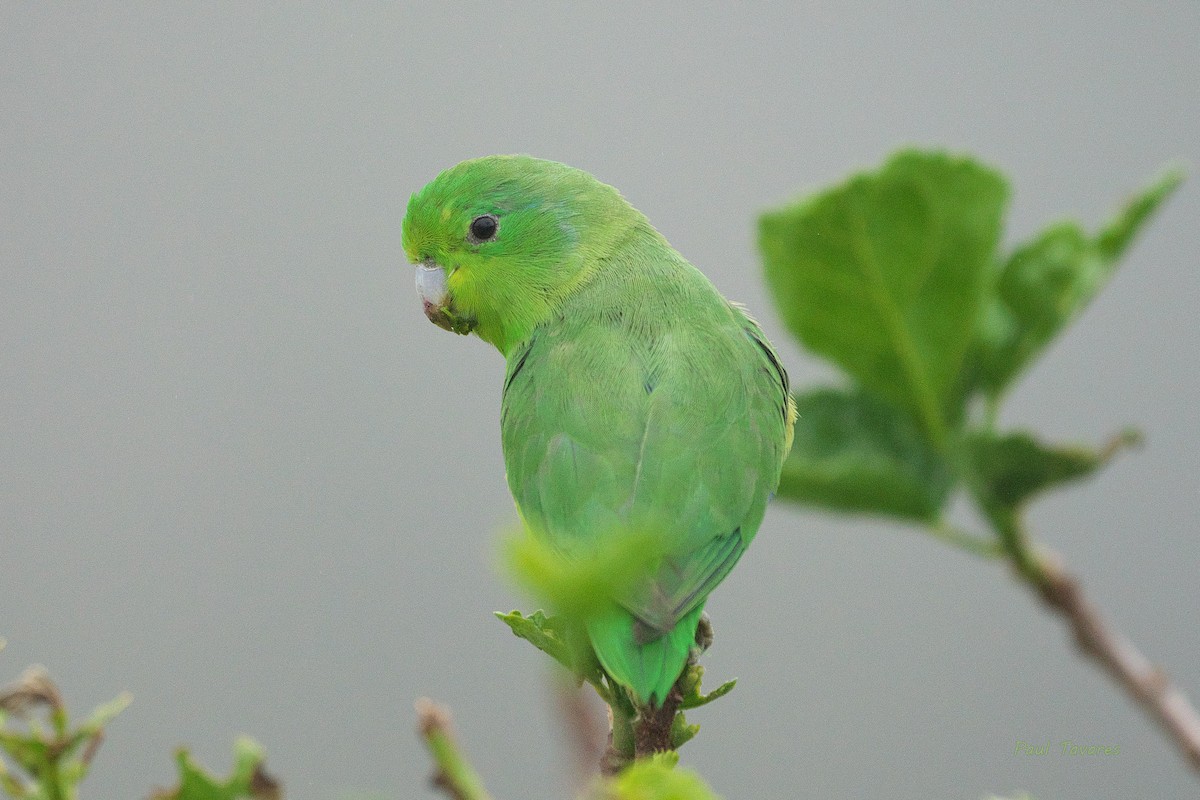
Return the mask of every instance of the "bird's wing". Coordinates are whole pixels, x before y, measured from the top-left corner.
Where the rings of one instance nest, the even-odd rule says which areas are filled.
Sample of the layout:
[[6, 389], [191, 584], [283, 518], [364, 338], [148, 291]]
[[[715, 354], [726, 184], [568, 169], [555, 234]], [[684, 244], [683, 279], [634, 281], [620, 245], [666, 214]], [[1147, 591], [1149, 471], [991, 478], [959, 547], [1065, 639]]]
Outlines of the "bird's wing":
[[509, 360], [502, 409], [503, 440], [509, 484], [525, 521], [563, 553], [580, 558], [623, 530], [651, 530], [661, 533], [665, 555], [654, 577], [621, 601], [653, 635], [670, 630], [679, 619], [695, 609], [734, 566], [760, 524], [767, 500], [776, 486], [790, 428], [787, 378], [758, 327], [739, 310], [721, 301], [716, 311], [697, 320], [668, 320], [653, 324], [614, 312], [541, 328]]

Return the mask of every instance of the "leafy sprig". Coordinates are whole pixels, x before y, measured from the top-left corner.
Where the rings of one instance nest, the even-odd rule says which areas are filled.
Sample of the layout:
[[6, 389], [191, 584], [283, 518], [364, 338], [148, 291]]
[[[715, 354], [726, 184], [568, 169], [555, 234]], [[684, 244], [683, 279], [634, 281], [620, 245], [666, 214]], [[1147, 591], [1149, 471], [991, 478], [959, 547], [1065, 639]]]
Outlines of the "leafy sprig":
[[[1059, 222], [1005, 254], [999, 247], [1010, 189], [1003, 175], [973, 159], [910, 149], [897, 154], [877, 170], [858, 174], [837, 186], [762, 215], [758, 239], [769, 285], [783, 320], [805, 347], [841, 368], [845, 383], [800, 393], [794, 447], [785, 464], [778, 495], [787, 500], [833, 510], [886, 516], [920, 524], [940, 539], [980, 555], [1006, 557], [1023, 580], [1069, 624], [1081, 649], [1100, 663], [1168, 732], [1195, 768], [1200, 769], [1200, 716], [1176, 688], [1104, 620], [1057, 557], [1031, 541], [1021, 515], [1036, 495], [1092, 474], [1138, 436], [1124, 431], [1099, 448], [1047, 442], [1029, 430], [998, 430], [999, 407], [1016, 381], [1102, 289], [1137, 236], [1184, 179], [1181, 170], [1169, 170], [1128, 201], [1112, 220], [1090, 235], [1076, 222]], [[945, 517], [955, 489], [966, 490], [988, 524], [986, 533], [962, 532]]]

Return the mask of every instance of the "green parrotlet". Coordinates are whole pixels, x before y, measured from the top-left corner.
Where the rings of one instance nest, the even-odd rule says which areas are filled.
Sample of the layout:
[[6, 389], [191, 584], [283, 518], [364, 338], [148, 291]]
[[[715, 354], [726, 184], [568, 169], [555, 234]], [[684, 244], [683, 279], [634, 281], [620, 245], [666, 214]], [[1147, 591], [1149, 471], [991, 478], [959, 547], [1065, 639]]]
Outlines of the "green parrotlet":
[[501, 435], [508, 482], [521, 516], [532, 533], [569, 559], [586, 559], [622, 532], [651, 530], [663, 546], [655, 568], [634, 590], [613, 599], [613, 612], [587, 621], [587, 634], [601, 667], [641, 705], [660, 706], [686, 665], [707, 596], [731, 571], [756, 533], [790, 447], [795, 410], [785, 370], [757, 323], [727, 299], [616, 191], [585, 172], [560, 163], [518, 155], [470, 159], [446, 170], [410, 198], [402, 226], [404, 251], [416, 268], [416, 284], [429, 320], [459, 334], [473, 333], [495, 346], [508, 361], [502, 396]]

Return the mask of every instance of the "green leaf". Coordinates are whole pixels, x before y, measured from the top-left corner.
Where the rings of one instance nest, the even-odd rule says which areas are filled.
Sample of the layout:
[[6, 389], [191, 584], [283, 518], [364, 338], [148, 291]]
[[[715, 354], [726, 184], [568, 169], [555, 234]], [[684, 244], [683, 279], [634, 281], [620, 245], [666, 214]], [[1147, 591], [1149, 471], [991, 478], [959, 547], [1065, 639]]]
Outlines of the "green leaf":
[[659, 753], [649, 758], [639, 759], [619, 774], [616, 778], [606, 781], [603, 791], [598, 795], [608, 800], [720, 800], [697, 774], [690, 770], [677, 768], [678, 755], [674, 753]]
[[515, 610], [508, 613], [494, 612], [496, 617], [505, 623], [517, 637], [524, 639], [552, 657], [561, 664], [569, 669], [573, 669], [571, 651], [565, 635], [564, 624], [559, 618], [548, 617], [540, 610], [526, 617], [519, 611]]
[[90, 757], [75, 759], [70, 758], [82, 748], [86, 754], [88, 749], [93, 749], [99, 746], [103, 736], [104, 728], [132, 702], [132, 695], [124, 691], [114, 699], [95, 708], [87, 720], [76, 729], [63, 737], [56, 748], [61, 772], [67, 781], [76, 784], [82, 781], [86, 776], [90, 766]]
[[60, 752], [61, 757], [72, 755], [78, 748], [102, 735], [105, 727], [132, 702], [132, 694], [124, 692], [112, 700], [95, 708], [88, 719], [67, 737], [61, 747]]
[[784, 465], [778, 495], [792, 500], [841, 511], [879, 514], [929, 522], [935, 520], [945, 503], [953, 482], [949, 469], [911, 418], [890, 404], [861, 391], [853, 392], [827, 388], [814, 390], [796, 397], [798, 414], [792, 450]]
[[674, 750], [678, 750], [687, 742], [694, 738], [699, 732], [700, 728], [700, 724], [691, 724], [687, 722], [684, 712], [680, 710], [676, 714], [672, 721], [671, 732], [671, 746]]
[[92, 736], [97, 734], [117, 716], [129, 706], [133, 698], [129, 692], [123, 692], [114, 699], [95, 708], [86, 721], [80, 725], [79, 732], [85, 736]]
[[[17, 681], [0, 690], [0, 750], [28, 775], [28, 782], [5, 771], [0, 759], [0, 787], [14, 797], [44, 798], [75, 797], [75, 787], [86, 775], [93, 755], [102, 738], [104, 727], [130, 703], [131, 697], [127, 692], [94, 710], [88, 720], [76, 728], [71, 729], [61, 693], [44, 668], [35, 665], [25, 670]], [[12, 730], [6, 727], [10, 715], [25, 722], [26, 731]], [[49, 728], [33, 711], [44, 708], [48, 717]]]
[[579, 678], [593, 685], [603, 698], [609, 699], [606, 688], [602, 682], [602, 674], [585, 633], [579, 629], [572, 629], [568, 620], [562, 617], [547, 616], [540, 610], [524, 617], [519, 610], [506, 613], [494, 612], [496, 617], [505, 623], [517, 637], [522, 638], [549, 655]]
[[657, 570], [663, 556], [664, 537], [652, 530], [614, 532], [592, 550], [587, 559], [569, 559], [527, 530], [519, 530], [504, 541], [505, 567], [521, 586], [547, 605], [557, 615], [563, 617], [573, 625], [584, 625], [587, 620], [610, 613], [616, 598], [624, 596]]
[[1128, 437], [1116, 441], [1101, 452], [1082, 447], [1047, 446], [1026, 431], [1000, 435], [988, 432], [974, 432], [965, 440], [974, 473], [987, 500], [1013, 510], [1044, 490], [1088, 476], [1106, 463], [1118, 446], [1128, 442]]
[[28, 734], [20, 734], [8, 731], [0, 731], [0, 749], [18, 765], [36, 779], [42, 779], [46, 770], [52, 767], [52, 761], [50, 743], [34, 733]]
[[935, 152], [903, 151], [892, 157], [879, 171], [856, 175], [842, 185], [761, 216], [758, 236], [769, 284], [783, 319], [807, 347], [835, 362], [867, 388], [911, 412], [937, 445], [944, 444], [946, 423], [961, 416], [960, 369], [975, 332], [1009, 191], [1003, 176], [973, 160]]
[[706, 694], [702, 692], [702, 681], [704, 673], [704, 666], [697, 664], [691, 664], [684, 673], [681, 682], [682, 699], [680, 705], [680, 710], [685, 710], [700, 707], [724, 696], [733, 690], [737, 681], [733, 679], [722, 684], [716, 689]]
[[1062, 222], [1048, 228], [1032, 241], [1018, 247], [999, 271], [995, 293], [981, 318], [977, 350], [980, 387], [991, 397], [998, 397], [1068, 323], [1078, 316], [1114, 273], [1117, 263], [1144, 225], [1184, 179], [1181, 170], [1169, 171], [1128, 202], [1125, 208], [1094, 237], [1089, 237], [1075, 222]]
[[235, 764], [232, 774], [224, 780], [214, 778], [193, 761], [185, 749], [177, 753], [180, 781], [177, 789], [155, 792], [150, 800], [278, 800], [283, 796], [279, 784], [264, 771], [263, 766], [265, 757], [261, 747], [248, 737], [240, 737], [235, 744]]

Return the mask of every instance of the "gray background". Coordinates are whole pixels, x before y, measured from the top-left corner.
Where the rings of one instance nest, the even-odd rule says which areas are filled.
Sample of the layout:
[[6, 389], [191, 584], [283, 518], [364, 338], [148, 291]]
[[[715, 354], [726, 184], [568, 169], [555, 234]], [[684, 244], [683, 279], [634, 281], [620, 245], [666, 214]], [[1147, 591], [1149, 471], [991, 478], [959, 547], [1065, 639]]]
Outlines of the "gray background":
[[[513, 518], [497, 436], [502, 359], [484, 343], [449, 336], [422, 318], [398, 239], [407, 195], [456, 160], [494, 152], [527, 152], [579, 165], [618, 187], [729, 296], [749, 304], [778, 344], [798, 388], [833, 374], [789, 341], [764, 293], [751, 227], [759, 209], [834, 180], [910, 141], [973, 151], [1013, 176], [1010, 243], [1065, 214], [1095, 225], [1167, 161], [1195, 158], [1200, 127], [1200, 4], [1033, 3], [704, 8], [468, 6], [184, 4], [109, 7], [11, 3], [0, 12], [0, 571], [0, 674], [44, 662], [79, 712], [127, 687], [136, 702], [111, 728], [86, 795], [134, 798], [172, 779], [171, 749], [183, 743], [223, 772], [237, 732], [258, 737], [293, 798], [334, 798], [369, 790], [390, 797], [429, 797], [426, 759], [411, 731], [411, 700], [426, 693], [454, 705], [463, 740], [498, 798], [565, 797], [564, 752], [541, 657], [489, 616], [524, 602], [494, 571], [496, 532]], [[706, 728], [684, 754], [727, 797], [971, 798], [1024, 788], [1043, 798], [1195, 796], [1197, 781], [1154, 727], [1071, 649], [1065, 630], [1004, 572], [907, 529], [774, 507], [750, 553], [710, 603], [719, 638], [706, 663], [712, 678], [740, 677], [738, 692], [698, 718]], [[1037, 504], [1031, 525], [1067, 558], [1120, 627], [1200, 695], [1196, 376], [1200, 189], [1194, 178], [1167, 207], [1104, 295], [1015, 392], [1003, 421], [1092, 444], [1135, 422], [1149, 442], [1086, 485]], [[1119, 745], [1119, 757], [1014, 756], [1015, 740]]]

